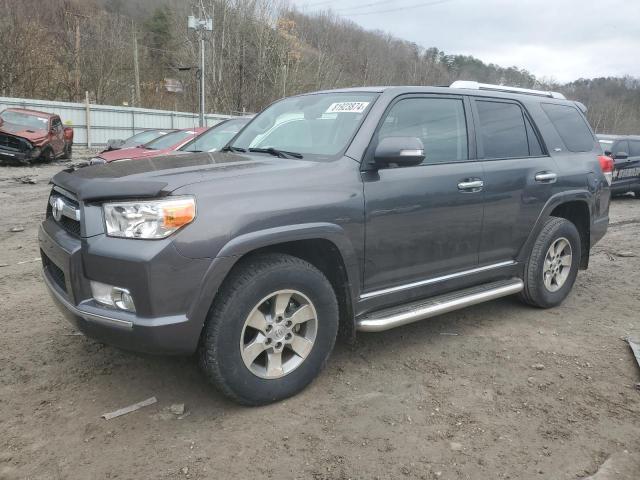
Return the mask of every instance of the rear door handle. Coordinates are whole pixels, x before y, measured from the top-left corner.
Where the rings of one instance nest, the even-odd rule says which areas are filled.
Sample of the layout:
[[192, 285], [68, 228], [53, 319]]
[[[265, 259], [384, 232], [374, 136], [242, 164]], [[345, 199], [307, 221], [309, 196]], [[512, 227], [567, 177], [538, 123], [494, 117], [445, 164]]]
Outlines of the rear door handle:
[[535, 178], [536, 182], [543, 183], [555, 183], [557, 179], [557, 174], [553, 172], [538, 172], [535, 176]]
[[478, 179], [479, 180], [475, 180], [463, 181], [459, 183], [458, 184], [458, 189], [462, 191], [470, 191], [474, 192], [482, 190], [482, 189], [484, 185], [483, 181]]

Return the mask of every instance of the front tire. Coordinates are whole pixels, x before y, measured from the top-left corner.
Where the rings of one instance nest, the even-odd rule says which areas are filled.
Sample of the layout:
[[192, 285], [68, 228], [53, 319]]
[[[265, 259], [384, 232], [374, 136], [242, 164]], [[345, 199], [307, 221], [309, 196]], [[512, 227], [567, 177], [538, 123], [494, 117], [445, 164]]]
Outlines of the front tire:
[[61, 159], [68, 160], [72, 158], [72, 144], [65, 144], [64, 152], [61, 158]]
[[50, 148], [46, 148], [42, 153], [40, 157], [41, 161], [44, 163], [49, 163], [53, 162], [54, 158], [55, 158], [53, 150]]
[[576, 279], [579, 268], [582, 249], [579, 232], [573, 223], [563, 218], [550, 217], [545, 223], [536, 240], [525, 266], [524, 281], [524, 288], [520, 295], [521, 300], [528, 304], [542, 308], [550, 308], [561, 304], [569, 294]]
[[219, 291], [207, 319], [200, 342], [199, 353], [200, 366], [206, 376], [222, 393], [239, 403], [247, 405], [262, 405], [290, 397], [305, 388], [322, 370], [334, 345], [338, 328], [338, 307], [335, 293], [329, 281], [317, 268], [302, 259], [284, 254], [266, 254], [245, 259], [234, 269]]

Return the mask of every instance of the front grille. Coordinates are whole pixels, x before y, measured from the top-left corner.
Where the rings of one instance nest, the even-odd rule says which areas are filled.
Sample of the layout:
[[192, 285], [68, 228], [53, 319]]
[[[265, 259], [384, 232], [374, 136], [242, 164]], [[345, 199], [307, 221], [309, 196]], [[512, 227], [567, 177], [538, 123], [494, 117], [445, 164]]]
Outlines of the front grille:
[[11, 135], [0, 133], [0, 147], [8, 148], [14, 150], [20, 151], [24, 151], [29, 150], [30, 146], [26, 140], [15, 137]]
[[[80, 221], [73, 219], [63, 215], [59, 221], [53, 219], [66, 230], [73, 235], [79, 237], [81, 234], [81, 228]], [[74, 199], [66, 195], [62, 194], [54, 188], [52, 191], [50, 196], [63, 197], [66, 203], [76, 209], [79, 209], [79, 203]], [[53, 218], [51, 202], [50, 204], [50, 200], [47, 204], [46, 215], [47, 218]]]
[[66, 293], [67, 291], [66, 286], [65, 275], [63, 271], [49, 259], [49, 258], [41, 249], [41, 255], [43, 267], [47, 273], [51, 276], [52, 280]]

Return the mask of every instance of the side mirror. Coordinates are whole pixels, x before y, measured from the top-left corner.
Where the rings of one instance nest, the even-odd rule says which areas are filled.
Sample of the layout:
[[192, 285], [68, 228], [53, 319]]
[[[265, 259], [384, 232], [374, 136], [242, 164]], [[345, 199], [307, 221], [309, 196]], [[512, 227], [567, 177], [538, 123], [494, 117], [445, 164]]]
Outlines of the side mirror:
[[624, 160], [628, 158], [628, 153], [624, 152], [617, 152], [614, 157], [615, 159]]
[[374, 157], [375, 163], [379, 166], [387, 166], [394, 163], [398, 166], [416, 166], [423, 162], [425, 158], [423, 142], [418, 138], [414, 137], [386, 137], [379, 142], [375, 150]]

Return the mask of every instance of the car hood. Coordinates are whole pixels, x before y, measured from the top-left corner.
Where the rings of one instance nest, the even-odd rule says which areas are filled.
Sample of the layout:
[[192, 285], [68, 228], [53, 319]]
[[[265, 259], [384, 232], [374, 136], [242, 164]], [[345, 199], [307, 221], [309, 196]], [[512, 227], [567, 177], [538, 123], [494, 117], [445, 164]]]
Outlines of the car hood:
[[72, 167], [57, 174], [52, 178], [53, 183], [73, 193], [81, 200], [87, 201], [94, 200], [128, 198], [145, 198], [167, 195], [178, 188], [192, 184], [224, 178], [249, 176], [279, 170], [292, 170], [308, 167], [315, 162], [279, 158], [258, 154], [250, 155], [221, 152], [203, 152], [199, 153], [154, 157], [90, 166]]
[[47, 137], [47, 129], [32, 129], [23, 125], [14, 124], [5, 122], [0, 125], [0, 132], [10, 134], [15, 136], [24, 138], [30, 141], [35, 142], [41, 141]]

